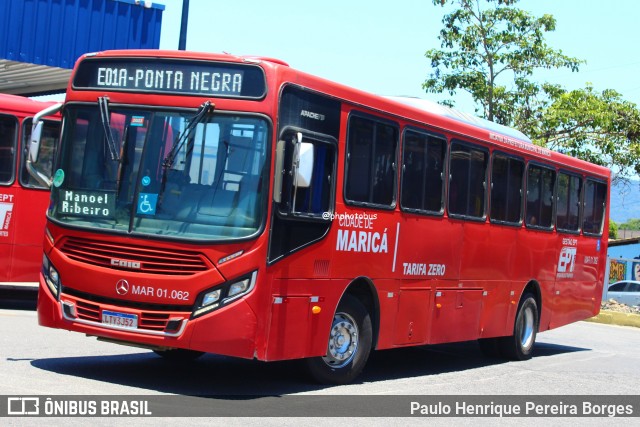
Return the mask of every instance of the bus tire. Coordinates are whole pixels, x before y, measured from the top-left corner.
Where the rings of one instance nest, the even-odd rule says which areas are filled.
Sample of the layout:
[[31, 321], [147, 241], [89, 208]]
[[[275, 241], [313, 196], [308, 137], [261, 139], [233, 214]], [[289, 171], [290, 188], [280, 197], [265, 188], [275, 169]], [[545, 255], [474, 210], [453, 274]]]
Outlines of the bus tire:
[[152, 351], [163, 358], [163, 359], [174, 362], [183, 362], [195, 360], [205, 354], [204, 352], [192, 350], [184, 349], [172, 349], [168, 350], [154, 350]]
[[347, 384], [359, 375], [367, 362], [372, 346], [372, 323], [369, 313], [358, 299], [350, 295], [345, 295], [336, 310], [329, 335], [327, 351], [325, 356], [310, 358], [305, 360], [309, 374], [317, 381], [324, 384]]
[[537, 333], [539, 316], [537, 304], [534, 295], [530, 293], [525, 293], [521, 299], [514, 325], [514, 330], [513, 335], [502, 338], [500, 349], [504, 357], [511, 360], [529, 360], [532, 356], [533, 350]]

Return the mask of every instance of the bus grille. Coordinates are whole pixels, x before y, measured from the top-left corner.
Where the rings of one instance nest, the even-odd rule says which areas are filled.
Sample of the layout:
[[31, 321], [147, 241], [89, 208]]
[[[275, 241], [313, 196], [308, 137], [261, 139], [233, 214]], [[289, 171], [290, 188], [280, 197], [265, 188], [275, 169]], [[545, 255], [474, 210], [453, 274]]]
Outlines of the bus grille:
[[128, 245], [77, 238], [68, 238], [61, 247], [61, 251], [70, 258], [76, 261], [98, 266], [121, 270], [141, 272], [153, 274], [180, 275], [190, 275], [207, 270], [208, 266], [204, 255], [196, 252]]

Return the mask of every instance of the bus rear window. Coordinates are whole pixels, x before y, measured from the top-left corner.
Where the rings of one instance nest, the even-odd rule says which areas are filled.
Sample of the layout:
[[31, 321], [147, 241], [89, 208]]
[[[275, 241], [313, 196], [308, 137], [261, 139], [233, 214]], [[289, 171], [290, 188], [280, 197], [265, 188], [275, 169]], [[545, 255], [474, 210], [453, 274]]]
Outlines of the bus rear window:
[[584, 208], [583, 227], [583, 231], [585, 234], [596, 235], [601, 235], [602, 233], [607, 193], [607, 187], [605, 183], [595, 181], [587, 179], [585, 187]]

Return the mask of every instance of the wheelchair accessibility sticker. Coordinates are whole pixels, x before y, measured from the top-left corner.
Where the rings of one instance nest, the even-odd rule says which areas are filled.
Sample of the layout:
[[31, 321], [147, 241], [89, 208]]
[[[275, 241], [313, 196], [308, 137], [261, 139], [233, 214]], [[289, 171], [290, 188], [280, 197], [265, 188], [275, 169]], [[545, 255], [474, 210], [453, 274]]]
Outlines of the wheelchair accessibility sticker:
[[144, 193], [140, 193], [137, 205], [137, 213], [145, 215], [155, 215], [156, 211], [156, 206], [158, 198], [158, 194]]

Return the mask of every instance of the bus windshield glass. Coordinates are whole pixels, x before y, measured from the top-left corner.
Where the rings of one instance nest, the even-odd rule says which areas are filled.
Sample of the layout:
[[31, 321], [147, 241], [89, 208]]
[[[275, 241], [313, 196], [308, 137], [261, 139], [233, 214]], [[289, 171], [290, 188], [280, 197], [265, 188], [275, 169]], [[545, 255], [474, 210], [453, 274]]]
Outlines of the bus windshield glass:
[[99, 109], [97, 105], [69, 105], [66, 109], [61, 153], [53, 180], [50, 218], [69, 225], [112, 230], [123, 233], [162, 236], [195, 240], [218, 241], [250, 237], [258, 233], [264, 220], [266, 206], [267, 164], [269, 125], [264, 117], [223, 113], [197, 114], [192, 111], [168, 111], [135, 109], [109, 105], [108, 109]]

